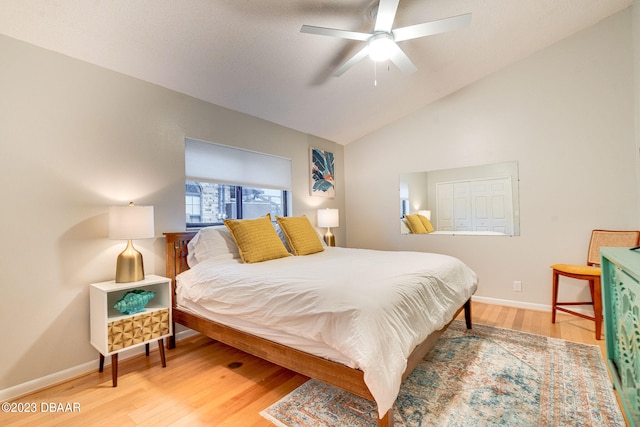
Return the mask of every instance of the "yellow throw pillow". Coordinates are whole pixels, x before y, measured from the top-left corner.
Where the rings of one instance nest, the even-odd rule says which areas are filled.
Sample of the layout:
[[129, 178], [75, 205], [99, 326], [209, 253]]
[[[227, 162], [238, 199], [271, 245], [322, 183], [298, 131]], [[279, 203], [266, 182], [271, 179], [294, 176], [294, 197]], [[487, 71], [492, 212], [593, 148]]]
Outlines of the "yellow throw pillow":
[[432, 224], [428, 218], [422, 215], [418, 214], [417, 215], [418, 217], [421, 222], [425, 228], [427, 233], [430, 233], [435, 231], [434, 226], [433, 228]]
[[294, 255], [307, 255], [317, 253], [325, 250], [319, 238], [317, 233], [306, 216], [294, 217], [282, 217], [276, 216], [277, 221], [281, 229], [290, 248]]
[[405, 217], [406, 221], [407, 219], [407, 224], [412, 233], [417, 234], [426, 234], [427, 230], [420, 219], [419, 220], [419, 215], [415, 214], [407, 215]]
[[224, 221], [225, 226], [229, 229], [238, 247], [240, 255], [244, 263], [255, 263], [290, 256], [272, 224], [269, 213], [266, 216], [254, 219], [247, 219], [243, 220], [229, 219]]

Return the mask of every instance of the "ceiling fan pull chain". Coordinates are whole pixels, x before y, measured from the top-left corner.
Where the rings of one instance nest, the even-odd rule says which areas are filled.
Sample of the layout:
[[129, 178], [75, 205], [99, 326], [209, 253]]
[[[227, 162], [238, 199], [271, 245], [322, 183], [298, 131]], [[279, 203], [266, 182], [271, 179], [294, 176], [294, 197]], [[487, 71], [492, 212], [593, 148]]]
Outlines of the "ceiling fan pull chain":
[[375, 61], [373, 62], [374, 66], [374, 87], [377, 87], [377, 62]]

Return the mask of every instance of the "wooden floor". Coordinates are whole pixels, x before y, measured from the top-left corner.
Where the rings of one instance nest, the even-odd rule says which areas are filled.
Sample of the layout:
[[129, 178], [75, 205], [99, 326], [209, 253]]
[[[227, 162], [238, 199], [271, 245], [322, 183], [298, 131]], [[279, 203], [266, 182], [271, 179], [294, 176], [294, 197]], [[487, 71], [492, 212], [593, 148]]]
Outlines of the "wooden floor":
[[[177, 349], [166, 351], [167, 367], [161, 368], [157, 348], [148, 358], [143, 355], [119, 362], [118, 388], [112, 388], [110, 367], [106, 367], [103, 373], [94, 372], [15, 400], [10, 402], [36, 407], [36, 414], [0, 413], [0, 426], [50, 426], [54, 425], [75, 426], [90, 426], [103, 425], [128, 426], [152, 425], [157, 426], [273, 426], [258, 413], [305, 382], [307, 378], [198, 335], [179, 341]], [[491, 305], [473, 302], [473, 322], [601, 346], [604, 357], [604, 341], [594, 340], [594, 322], [559, 313], [556, 325], [551, 324], [551, 313]], [[53, 402], [55, 409], [79, 407], [80, 412], [54, 413], [50, 410], [43, 412], [42, 407], [49, 408]]]

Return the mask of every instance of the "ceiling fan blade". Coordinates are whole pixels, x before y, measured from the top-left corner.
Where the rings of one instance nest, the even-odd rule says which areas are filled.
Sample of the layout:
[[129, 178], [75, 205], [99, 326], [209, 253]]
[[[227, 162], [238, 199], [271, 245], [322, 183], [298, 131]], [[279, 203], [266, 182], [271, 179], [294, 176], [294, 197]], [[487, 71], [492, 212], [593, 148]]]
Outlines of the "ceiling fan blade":
[[367, 45], [355, 54], [338, 68], [334, 71], [333, 75], [337, 77], [341, 75], [350, 68], [354, 65], [359, 62], [367, 56], [369, 52], [369, 46]]
[[418, 70], [417, 68], [405, 53], [401, 49], [397, 44], [393, 43], [393, 47], [389, 59], [401, 70], [406, 74], [410, 74]]
[[328, 36], [341, 38], [362, 41], [367, 41], [371, 36], [371, 34], [356, 32], [314, 26], [302, 25], [300, 32], [305, 33]]
[[466, 14], [457, 16], [415, 25], [404, 27], [393, 30], [392, 33], [396, 42], [413, 39], [455, 30], [469, 26], [472, 14]]
[[390, 33], [392, 29], [393, 24], [397, 10], [399, 2], [399, 0], [380, 0], [378, 7], [375, 25], [375, 32], [385, 32]]

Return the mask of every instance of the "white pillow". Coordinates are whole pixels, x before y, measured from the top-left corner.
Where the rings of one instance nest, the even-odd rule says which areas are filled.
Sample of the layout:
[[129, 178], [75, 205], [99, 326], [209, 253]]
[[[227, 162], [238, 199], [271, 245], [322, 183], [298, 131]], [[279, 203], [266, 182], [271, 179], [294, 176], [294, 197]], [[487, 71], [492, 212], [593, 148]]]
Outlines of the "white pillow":
[[200, 262], [210, 259], [220, 260], [229, 259], [240, 259], [238, 248], [228, 228], [224, 226], [214, 226], [201, 229], [188, 244], [188, 249], [187, 262], [191, 268]]

